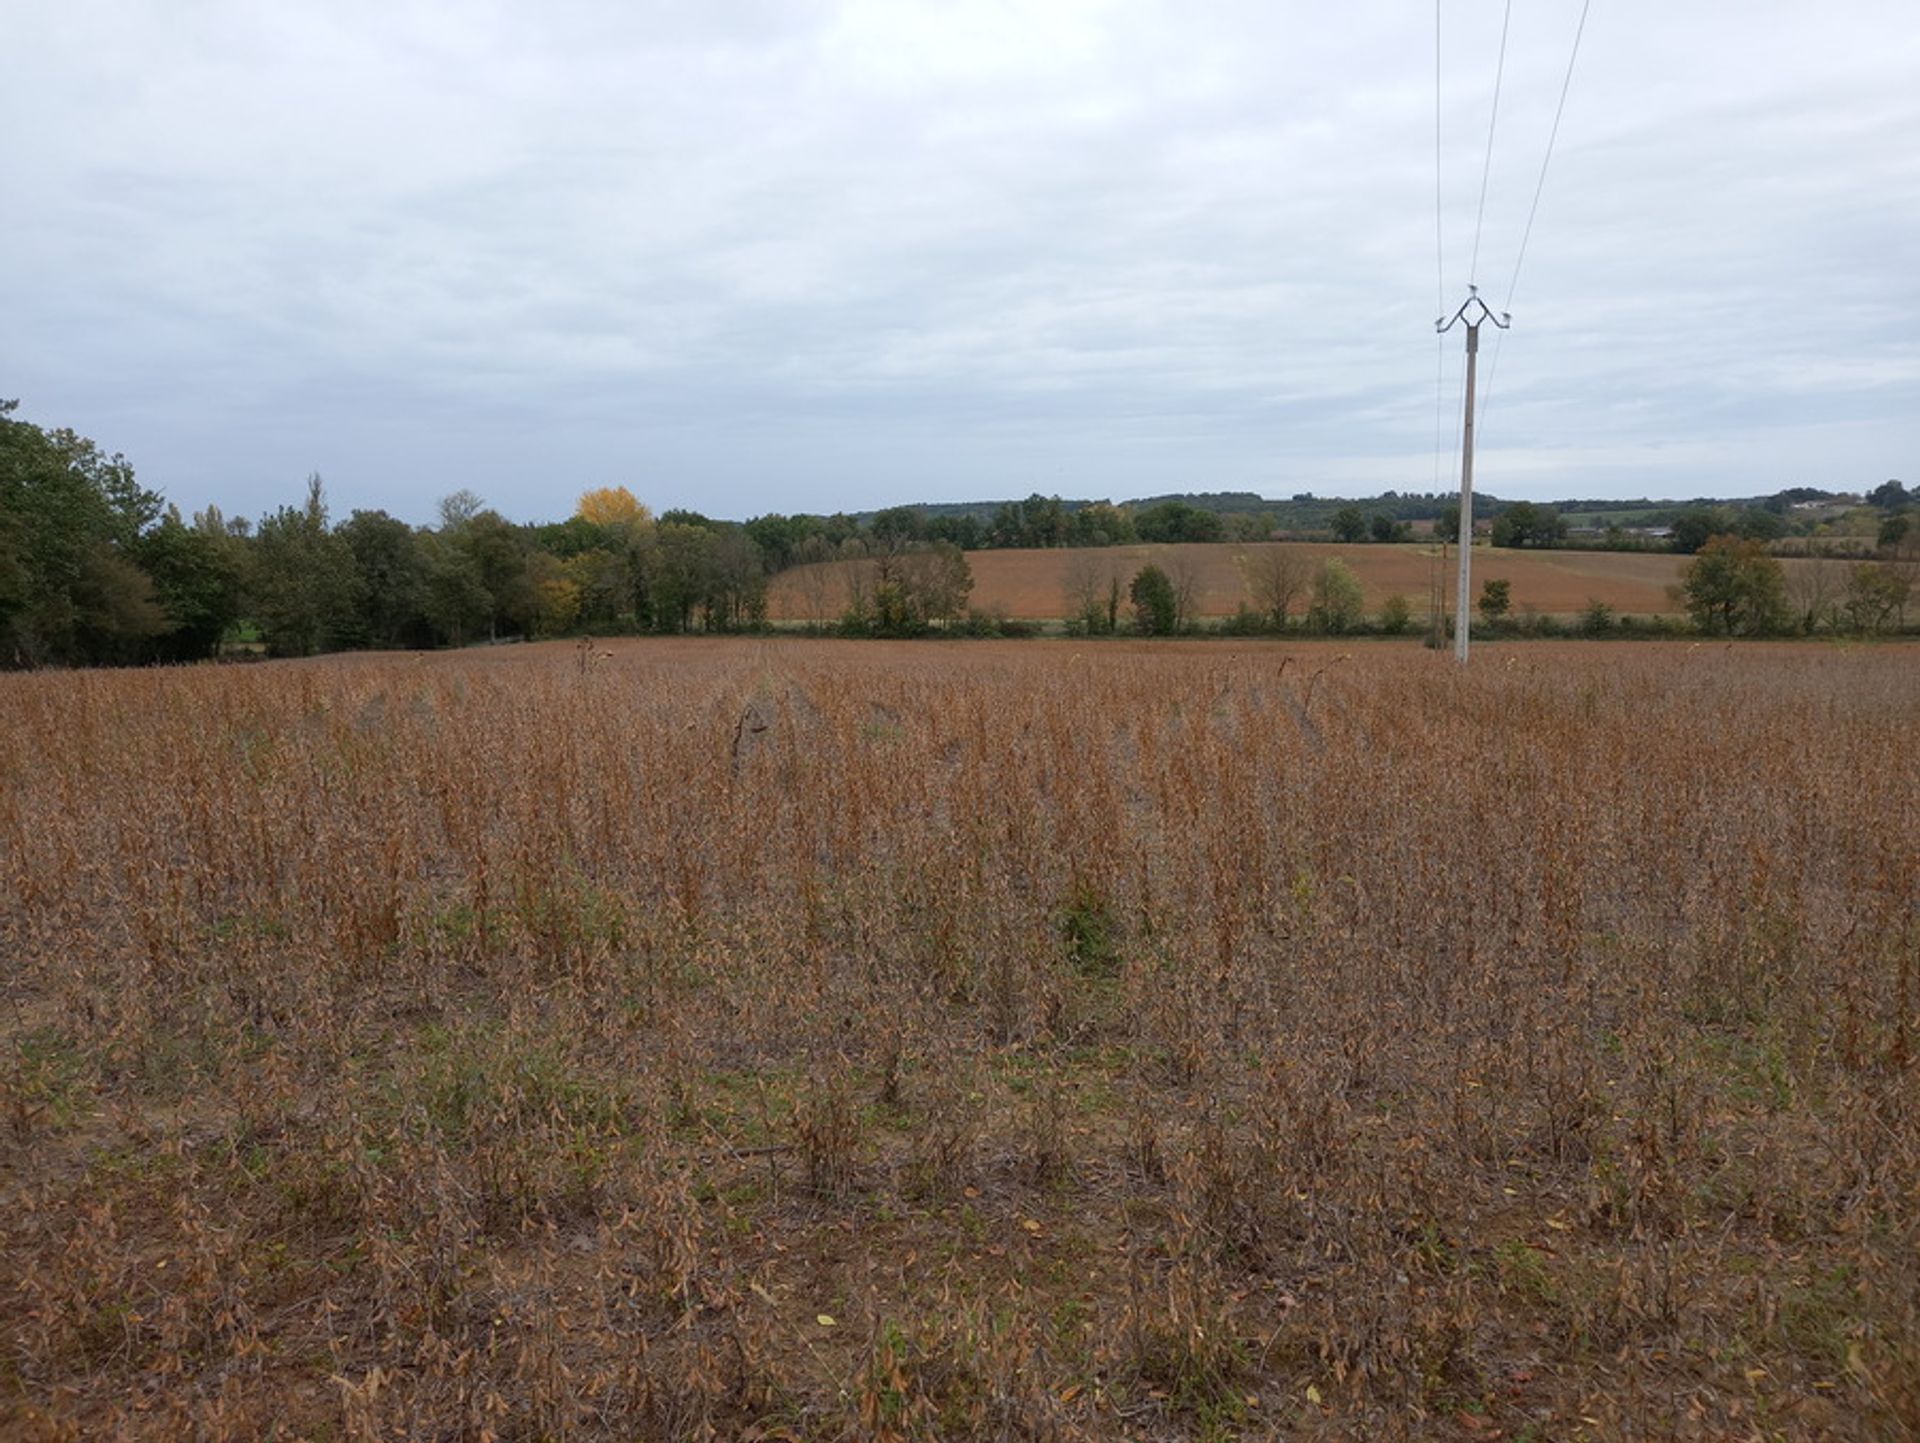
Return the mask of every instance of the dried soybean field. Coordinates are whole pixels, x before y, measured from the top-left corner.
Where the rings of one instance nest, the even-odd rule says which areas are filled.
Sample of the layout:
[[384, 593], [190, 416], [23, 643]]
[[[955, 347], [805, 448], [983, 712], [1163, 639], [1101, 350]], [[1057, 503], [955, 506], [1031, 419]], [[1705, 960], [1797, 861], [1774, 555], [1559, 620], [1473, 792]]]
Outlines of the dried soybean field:
[[1484, 648], [1466, 671], [1414, 646], [682, 641], [0, 678], [0, 1434], [17, 1439], [1902, 1439], [1920, 1430], [1920, 649], [1599, 644]]

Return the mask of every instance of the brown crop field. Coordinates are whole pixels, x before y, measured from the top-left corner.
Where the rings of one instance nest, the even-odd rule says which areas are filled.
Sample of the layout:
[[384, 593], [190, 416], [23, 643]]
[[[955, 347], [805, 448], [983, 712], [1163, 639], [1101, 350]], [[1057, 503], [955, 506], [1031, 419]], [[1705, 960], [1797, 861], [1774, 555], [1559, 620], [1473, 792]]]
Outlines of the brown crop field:
[[[1362, 584], [1367, 610], [1376, 611], [1390, 595], [1403, 595], [1415, 616], [1425, 616], [1435, 554], [1429, 546], [1300, 543], [1191, 543], [1091, 549], [986, 550], [966, 553], [974, 578], [972, 605], [1001, 608], [1013, 619], [1054, 619], [1068, 613], [1069, 576], [1077, 566], [1111, 571], [1125, 581], [1149, 563], [1193, 578], [1196, 616], [1230, 616], [1248, 597], [1240, 559], [1272, 546], [1296, 552], [1316, 571], [1329, 556], [1344, 560]], [[1481, 548], [1474, 559], [1475, 589], [1486, 579], [1509, 579], [1515, 611], [1564, 616], [1579, 613], [1596, 599], [1622, 615], [1676, 614], [1682, 610], [1669, 594], [1688, 558], [1666, 553], [1498, 550]], [[781, 573], [769, 589], [769, 613], [776, 621], [833, 621], [845, 610], [848, 595], [844, 562], [826, 562]], [[1446, 595], [1451, 608], [1452, 556], [1449, 552]], [[1791, 559], [1783, 563], [1790, 571], [1810, 563]]]
[[217, 668], [0, 676], [0, 1250], [0, 1435], [10, 1439], [1910, 1439], [1920, 1433], [1920, 647], [1537, 644], [1455, 666], [1415, 645], [860, 643], [791, 640], [569, 644]]

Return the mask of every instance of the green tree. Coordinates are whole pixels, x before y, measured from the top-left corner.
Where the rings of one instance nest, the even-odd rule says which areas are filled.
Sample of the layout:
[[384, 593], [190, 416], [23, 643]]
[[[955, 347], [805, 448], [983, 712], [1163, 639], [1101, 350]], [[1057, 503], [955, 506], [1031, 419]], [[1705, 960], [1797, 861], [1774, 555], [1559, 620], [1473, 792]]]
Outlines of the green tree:
[[105, 538], [118, 547], [128, 550], [160, 518], [165, 504], [159, 494], [138, 484], [132, 465], [120, 453], [104, 454], [92, 440], [63, 427], [49, 433], [49, 440], [65, 467], [84, 480], [104, 504], [107, 525]]
[[530, 539], [533, 546], [564, 561], [598, 548], [618, 547], [624, 545], [627, 527], [599, 524], [577, 514], [562, 521], [536, 525], [530, 529]]
[[579, 605], [577, 623], [589, 630], [629, 630], [637, 624], [634, 608], [634, 583], [625, 552], [596, 547], [566, 557], [563, 563], [568, 579], [574, 583]]
[[[963, 550], [977, 550], [983, 545], [983, 529], [979, 520], [970, 514], [936, 516], [927, 522], [926, 539], [936, 542], [947, 542]], [[1076, 540], [1073, 544], [1085, 544]]]
[[[960, 549], [948, 542], [880, 553], [872, 559], [871, 585], [851, 587], [851, 602], [842, 621], [842, 629], [856, 635], [903, 637], [924, 635], [934, 624], [947, 624], [964, 611], [973, 583], [970, 567]], [[863, 576], [864, 563], [854, 562], [850, 575]]]
[[1339, 542], [1356, 543], [1364, 540], [1368, 531], [1367, 518], [1358, 506], [1349, 505], [1338, 509], [1332, 518], [1331, 524], [1334, 536]]
[[139, 486], [125, 457], [103, 455], [91, 441], [68, 430], [47, 431], [12, 417], [18, 403], [0, 400], [0, 665], [136, 660], [147, 643], [169, 627], [149, 579], [132, 553], [161, 510], [159, 496]]
[[1143, 510], [1134, 517], [1134, 530], [1142, 542], [1156, 543], [1210, 542], [1219, 540], [1224, 526], [1219, 515], [1178, 500], [1169, 500]]
[[155, 596], [168, 621], [168, 630], [152, 639], [152, 654], [161, 660], [184, 661], [214, 656], [223, 637], [241, 615], [246, 559], [244, 544], [228, 530], [215, 511], [205, 513], [190, 526], [183, 521], [177, 508], [169, 507], [159, 524], [141, 536], [134, 549], [140, 564], [152, 581]]
[[882, 545], [903, 546], [915, 543], [925, 538], [926, 526], [924, 513], [918, 508], [910, 506], [897, 506], [880, 511], [873, 516], [869, 529], [874, 539]]
[[1493, 524], [1491, 539], [1494, 546], [1511, 548], [1530, 547], [1552, 547], [1564, 540], [1567, 532], [1567, 522], [1551, 508], [1523, 501], [1512, 504], [1502, 511]]
[[580, 589], [568, 573], [566, 563], [547, 552], [535, 550], [529, 554], [526, 572], [528, 589], [533, 600], [533, 609], [528, 628], [536, 636], [548, 637], [564, 635], [575, 626], [580, 614]]
[[1363, 616], [1364, 594], [1360, 582], [1348, 566], [1338, 558], [1330, 558], [1323, 565], [1313, 583], [1312, 602], [1308, 613], [1310, 624], [1321, 631], [1337, 634], [1351, 630]]
[[488, 630], [490, 638], [527, 631], [539, 606], [528, 570], [530, 548], [523, 530], [490, 509], [473, 514], [451, 531], [450, 542], [468, 556], [488, 599]]
[[1100, 547], [1131, 544], [1139, 539], [1136, 521], [1129, 511], [1104, 501], [1097, 501], [1076, 510], [1071, 517], [1073, 545], [1079, 546]]
[[1762, 634], [1783, 629], [1787, 614], [1784, 573], [1779, 562], [1768, 554], [1763, 543], [1722, 534], [1709, 540], [1682, 572], [1681, 590], [1689, 615], [1704, 632], [1723, 634]]
[[1696, 507], [1681, 512], [1672, 523], [1671, 543], [1674, 551], [1684, 554], [1696, 554], [1715, 536], [1726, 531], [1726, 525], [1722, 517], [1714, 510]]
[[492, 598], [483, 581], [476, 560], [443, 533], [427, 532], [420, 539], [423, 567], [423, 613], [435, 632], [445, 644], [458, 647], [467, 644], [487, 629], [492, 613]]
[[703, 622], [707, 630], [732, 631], [759, 625], [765, 618], [766, 570], [760, 549], [740, 526], [722, 524], [716, 531], [709, 588], [702, 602]]
[[949, 543], [937, 543], [930, 547], [905, 553], [900, 559], [897, 578], [907, 595], [913, 614], [921, 622], [943, 624], [959, 616], [965, 609], [974, 584], [971, 569], [960, 549]]
[[742, 530], [756, 545], [764, 558], [767, 571], [771, 573], [782, 571], [796, 564], [799, 551], [809, 538], [820, 535], [823, 529], [820, 517], [808, 515], [787, 516], [776, 513], [770, 513], [747, 521]]
[[1236, 512], [1228, 513], [1222, 517], [1224, 528], [1223, 539], [1241, 543], [1265, 542], [1271, 539], [1278, 527], [1277, 516], [1271, 511], [1264, 510], [1257, 512]]
[[306, 501], [299, 507], [284, 506], [262, 519], [252, 544], [247, 589], [250, 610], [273, 655], [305, 656], [336, 648], [351, 633], [357, 580], [353, 557], [344, 540], [330, 528], [322, 478], [316, 472], [308, 477]]
[[427, 560], [414, 528], [382, 511], [356, 510], [336, 531], [353, 558], [358, 581], [353, 601], [353, 631], [357, 645], [386, 649], [421, 645], [430, 639], [431, 629], [426, 612]]
[[1410, 605], [1404, 596], [1396, 594], [1385, 599], [1379, 617], [1380, 630], [1386, 635], [1398, 635], [1407, 631], [1411, 618]]
[[708, 526], [664, 519], [655, 529], [656, 545], [643, 576], [650, 600], [653, 626], [662, 631], [683, 632], [693, 630], [696, 617], [714, 589], [718, 570], [717, 536]]
[[90, 548], [83, 560], [75, 589], [77, 654], [79, 659], [99, 663], [128, 663], [143, 659], [150, 645], [170, 631], [172, 624], [155, 591], [151, 578], [119, 548], [104, 543]]
[[1842, 608], [1852, 629], [1864, 633], [1879, 632], [1902, 622], [1911, 591], [1911, 582], [1892, 567], [1866, 562], [1853, 568], [1850, 574]]
[[1128, 594], [1132, 605], [1136, 630], [1147, 635], [1168, 635], [1175, 630], [1178, 620], [1178, 601], [1174, 586], [1167, 573], [1157, 566], [1148, 565], [1135, 574], [1130, 584]]
[[1072, 528], [1060, 497], [1045, 497], [1035, 493], [1024, 501], [1005, 503], [997, 509], [988, 529], [988, 544], [997, 547], [1054, 547], [1068, 544]]
[[1767, 542], [1779, 539], [1786, 534], [1787, 526], [1781, 516], [1763, 507], [1748, 507], [1738, 511], [1733, 519], [1733, 528], [1736, 534], [1749, 539]]
[[1504, 578], [1489, 578], [1484, 581], [1478, 607], [1484, 620], [1490, 624], [1496, 624], [1509, 614], [1511, 607], [1511, 581]]
[[1404, 540], [1408, 536], [1410, 529], [1407, 523], [1401, 522], [1384, 513], [1377, 513], [1371, 518], [1370, 529], [1372, 540], [1378, 543], [1390, 543]]

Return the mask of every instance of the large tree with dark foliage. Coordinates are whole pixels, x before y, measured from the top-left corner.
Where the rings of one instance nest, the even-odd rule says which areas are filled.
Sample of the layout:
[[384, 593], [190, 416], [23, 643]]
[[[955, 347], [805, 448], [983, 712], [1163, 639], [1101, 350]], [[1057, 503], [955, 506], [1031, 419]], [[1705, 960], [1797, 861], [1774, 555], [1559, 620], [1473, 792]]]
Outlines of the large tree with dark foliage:
[[1491, 539], [1494, 546], [1511, 548], [1534, 547], [1539, 548], [1552, 547], [1564, 540], [1568, 530], [1566, 520], [1553, 508], [1522, 501], [1509, 506], [1494, 520]]
[[48, 431], [13, 417], [17, 402], [0, 400], [0, 664], [18, 666], [140, 660], [152, 640], [170, 631], [171, 623], [151, 580], [134, 555], [138, 543], [161, 514], [161, 498], [138, 484], [131, 466], [120, 454], [106, 455], [91, 441], [67, 429]]
[[305, 500], [301, 506], [283, 506], [263, 518], [252, 543], [248, 590], [252, 616], [274, 656], [305, 656], [339, 648], [351, 641], [358, 580], [353, 555], [344, 539], [330, 527], [322, 480], [317, 473], [309, 476]]

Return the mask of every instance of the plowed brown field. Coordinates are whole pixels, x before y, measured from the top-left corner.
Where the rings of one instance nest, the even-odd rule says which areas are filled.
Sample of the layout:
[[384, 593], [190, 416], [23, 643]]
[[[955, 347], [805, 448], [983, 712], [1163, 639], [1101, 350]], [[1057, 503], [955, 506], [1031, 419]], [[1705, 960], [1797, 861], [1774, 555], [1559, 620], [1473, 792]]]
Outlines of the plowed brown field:
[[[1184, 567], [1193, 575], [1198, 616], [1229, 616], [1248, 598], [1240, 559], [1275, 546], [1303, 553], [1312, 572], [1331, 556], [1342, 559], [1363, 583], [1368, 610], [1376, 610], [1391, 594], [1405, 596], [1415, 615], [1425, 615], [1434, 554], [1425, 547], [1297, 543], [1134, 545], [1098, 551], [1051, 549], [977, 551], [967, 554], [974, 575], [973, 606], [1002, 608], [1014, 619], [1052, 619], [1068, 612], [1068, 579], [1075, 566], [1111, 567], [1125, 581], [1150, 562], [1176, 575]], [[1475, 591], [1484, 579], [1509, 579], [1515, 612], [1575, 614], [1597, 599], [1625, 616], [1678, 612], [1667, 588], [1677, 583], [1685, 558], [1667, 554], [1572, 551], [1481, 550], [1475, 555]], [[832, 562], [782, 573], [770, 588], [769, 610], [775, 621], [831, 620], [846, 606], [846, 563]], [[1451, 598], [1452, 554], [1448, 554], [1447, 585]]]

